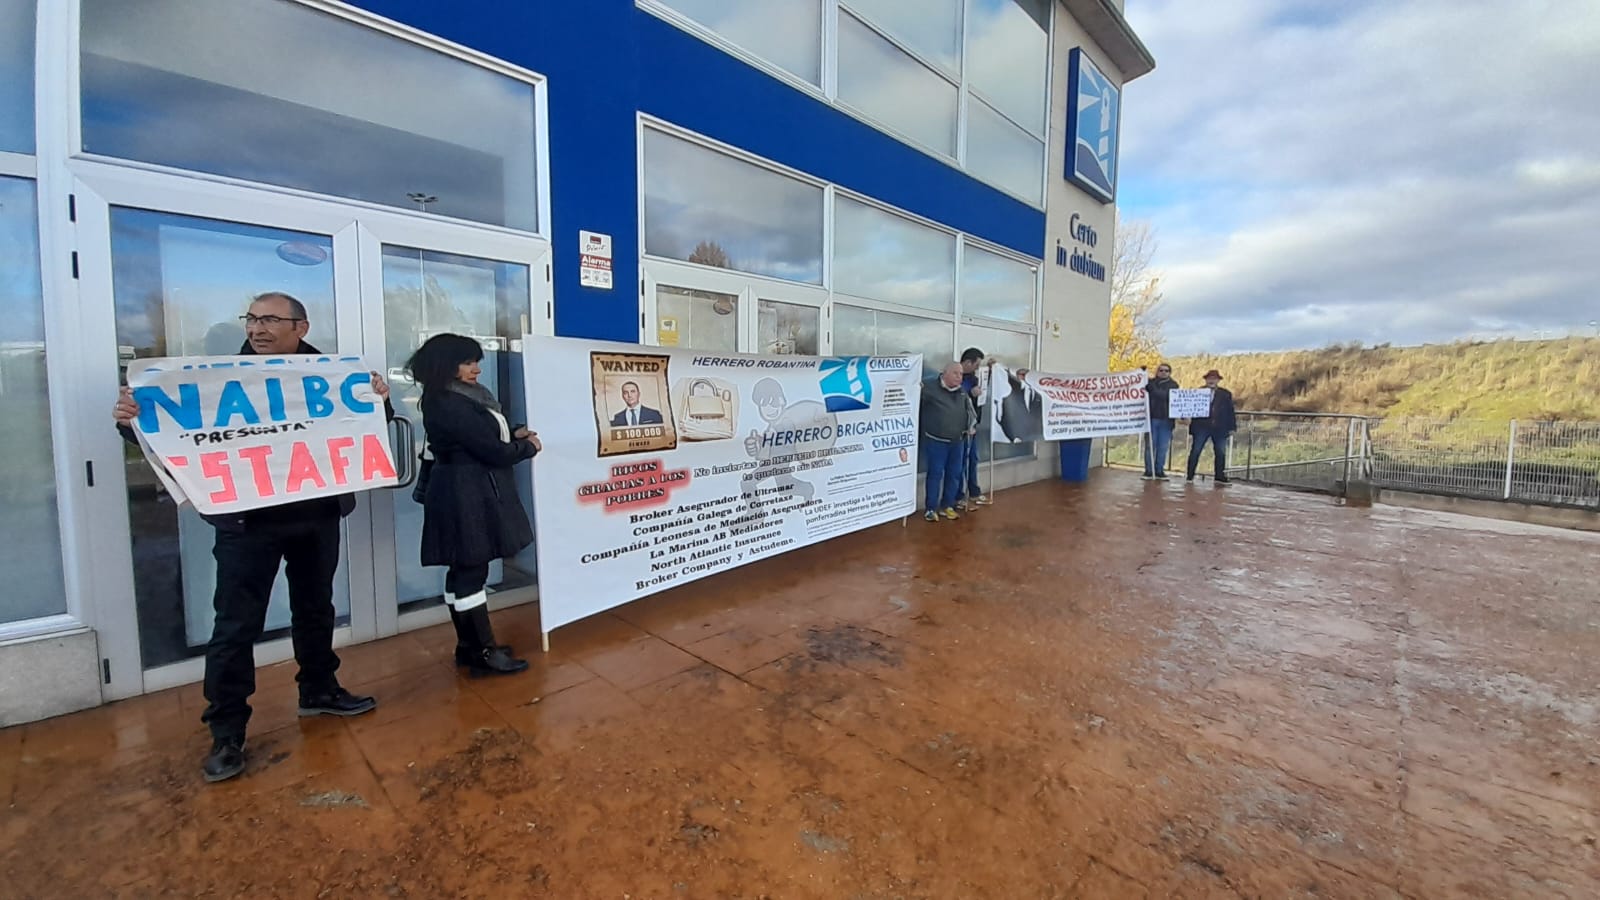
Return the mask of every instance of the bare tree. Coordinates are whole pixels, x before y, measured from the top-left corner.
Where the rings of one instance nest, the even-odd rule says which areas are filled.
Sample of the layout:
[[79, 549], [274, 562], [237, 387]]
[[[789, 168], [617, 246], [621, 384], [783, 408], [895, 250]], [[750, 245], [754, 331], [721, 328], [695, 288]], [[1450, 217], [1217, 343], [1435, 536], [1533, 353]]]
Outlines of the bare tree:
[[1151, 225], [1146, 221], [1120, 223], [1114, 235], [1114, 249], [1110, 272], [1111, 311], [1108, 347], [1111, 371], [1124, 371], [1142, 366], [1153, 367], [1159, 361], [1164, 340], [1162, 310], [1164, 297], [1160, 289], [1160, 278], [1153, 270], [1152, 265], [1157, 245]]
[[701, 241], [689, 256], [687, 261], [723, 269], [731, 268], [731, 261], [725, 250], [716, 242]]

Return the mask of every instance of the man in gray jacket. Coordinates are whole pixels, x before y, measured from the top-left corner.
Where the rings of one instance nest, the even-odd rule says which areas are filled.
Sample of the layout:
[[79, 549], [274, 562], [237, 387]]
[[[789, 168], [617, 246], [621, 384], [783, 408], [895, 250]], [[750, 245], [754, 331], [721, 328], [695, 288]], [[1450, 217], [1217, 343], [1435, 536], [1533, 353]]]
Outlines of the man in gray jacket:
[[954, 508], [961, 492], [963, 476], [963, 452], [967, 435], [976, 425], [976, 411], [962, 387], [963, 371], [960, 362], [950, 362], [945, 365], [940, 377], [923, 385], [920, 404], [921, 446], [927, 462], [925, 481], [925, 520], [934, 522], [941, 516], [952, 521], [960, 517]]

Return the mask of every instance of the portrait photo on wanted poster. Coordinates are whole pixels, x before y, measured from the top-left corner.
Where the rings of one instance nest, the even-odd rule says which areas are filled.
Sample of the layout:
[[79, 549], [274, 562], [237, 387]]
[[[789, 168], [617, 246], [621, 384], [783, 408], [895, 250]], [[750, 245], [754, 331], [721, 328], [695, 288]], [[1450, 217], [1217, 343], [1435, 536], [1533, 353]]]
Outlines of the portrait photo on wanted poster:
[[668, 387], [669, 355], [594, 352], [590, 354], [593, 404], [598, 440], [598, 455], [602, 457], [676, 449], [678, 438], [677, 422]]

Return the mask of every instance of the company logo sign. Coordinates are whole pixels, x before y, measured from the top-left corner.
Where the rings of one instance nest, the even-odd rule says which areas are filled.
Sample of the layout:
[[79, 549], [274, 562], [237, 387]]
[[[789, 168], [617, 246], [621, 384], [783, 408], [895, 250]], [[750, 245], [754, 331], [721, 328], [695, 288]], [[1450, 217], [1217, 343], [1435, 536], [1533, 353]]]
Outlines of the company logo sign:
[[826, 410], [831, 413], [865, 410], [871, 408], [872, 386], [868, 374], [869, 356], [828, 358], [820, 362], [820, 386]]
[[1120, 114], [1120, 89], [1105, 76], [1081, 48], [1076, 48], [1070, 54], [1068, 96], [1073, 108], [1069, 109], [1066, 169], [1066, 177], [1090, 193], [1106, 202], [1114, 201], [1116, 193], [1118, 137]]

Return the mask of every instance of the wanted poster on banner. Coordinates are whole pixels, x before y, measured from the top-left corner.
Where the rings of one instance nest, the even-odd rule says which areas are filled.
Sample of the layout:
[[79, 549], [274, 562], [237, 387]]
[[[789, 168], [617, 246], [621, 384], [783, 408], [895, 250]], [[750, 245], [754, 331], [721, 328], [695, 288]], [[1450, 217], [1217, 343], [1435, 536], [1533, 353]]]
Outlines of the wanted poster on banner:
[[1148, 377], [1146, 372], [1137, 370], [1128, 372], [1082, 375], [1066, 375], [1029, 371], [1024, 381], [1043, 398], [1043, 435], [1046, 440], [1069, 440], [1143, 433], [1149, 431], [1149, 404], [1145, 387]]
[[544, 632], [647, 595], [813, 543], [906, 516], [915, 508], [920, 356], [864, 357], [749, 356], [582, 341], [562, 338], [527, 337], [527, 384], [543, 386], [528, 393], [528, 418], [545, 448], [533, 464], [541, 623]]
[[128, 384], [141, 411], [131, 424], [147, 459], [177, 502], [191, 504], [202, 515], [234, 513], [309, 499], [393, 486], [397, 483], [383, 403], [372, 388], [370, 370], [359, 357], [298, 356], [172, 357], [134, 361], [128, 368]]

